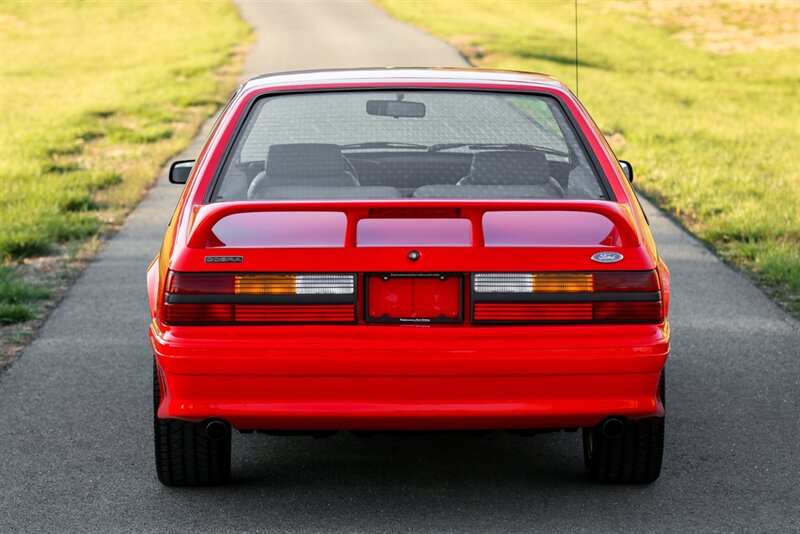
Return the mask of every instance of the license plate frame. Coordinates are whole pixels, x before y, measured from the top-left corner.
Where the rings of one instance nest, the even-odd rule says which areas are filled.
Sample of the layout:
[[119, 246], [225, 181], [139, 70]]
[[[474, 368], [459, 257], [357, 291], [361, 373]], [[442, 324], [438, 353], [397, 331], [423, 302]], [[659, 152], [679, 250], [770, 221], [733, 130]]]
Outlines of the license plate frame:
[[[366, 273], [364, 280], [364, 321], [370, 323], [399, 324], [447, 324], [464, 323], [464, 275], [460, 273]], [[417, 316], [416, 310], [418, 305], [416, 301], [416, 290], [409, 297], [410, 302], [403, 303], [412, 309], [410, 316], [395, 317], [387, 316], [373, 316], [372, 311], [377, 305], [370, 300], [370, 288], [374, 279], [381, 281], [408, 281], [413, 287], [416, 281], [426, 281], [420, 286], [425, 286], [426, 292], [436, 285], [428, 283], [429, 280], [437, 280], [450, 286], [445, 290], [456, 296], [457, 302], [448, 304], [448, 308], [454, 308], [454, 313], [443, 314], [437, 317], [424, 316], [424, 317]], [[431, 303], [427, 302], [422, 306], [435, 307]], [[373, 289], [372, 295], [377, 294]]]

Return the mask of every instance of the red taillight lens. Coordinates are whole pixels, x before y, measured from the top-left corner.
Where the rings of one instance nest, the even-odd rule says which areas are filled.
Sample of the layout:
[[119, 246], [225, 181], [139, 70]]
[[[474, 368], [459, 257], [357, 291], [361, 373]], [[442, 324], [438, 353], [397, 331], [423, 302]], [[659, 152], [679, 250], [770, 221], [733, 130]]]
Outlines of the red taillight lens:
[[474, 321], [524, 322], [562, 322], [591, 321], [593, 317], [591, 303], [559, 304], [544, 303], [476, 303], [474, 309]]
[[172, 325], [187, 324], [201, 324], [230, 323], [234, 323], [234, 305], [228, 304], [201, 304], [195, 303], [173, 304], [165, 304], [165, 322]]
[[167, 292], [173, 294], [230, 294], [234, 293], [235, 281], [235, 275], [213, 275], [191, 274], [181, 274], [170, 272], [167, 281]]
[[599, 302], [595, 303], [505, 303], [476, 303], [474, 310], [474, 321], [484, 321], [514, 323], [539, 322], [587, 322], [658, 323], [663, 321], [661, 302]]
[[355, 321], [355, 306], [351, 304], [305, 305], [259, 305], [237, 304], [198, 304], [194, 303], [184, 304], [169, 304], [165, 304], [165, 323], [172, 325], [234, 324], [315, 323], [346, 323]]
[[663, 319], [663, 309], [660, 300], [651, 302], [598, 302], [593, 304], [594, 310], [594, 320], [602, 322], [620, 322], [643, 323], [660, 323]]
[[605, 272], [593, 274], [594, 282], [594, 292], [655, 292], [659, 291], [659, 284], [657, 275], [655, 271], [647, 272]]
[[355, 318], [355, 306], [351, 304], [329, 304], [325, 305], [235, 305], [235, 318], [237, 323], [311, 323], [334, 322], [353, 322]]

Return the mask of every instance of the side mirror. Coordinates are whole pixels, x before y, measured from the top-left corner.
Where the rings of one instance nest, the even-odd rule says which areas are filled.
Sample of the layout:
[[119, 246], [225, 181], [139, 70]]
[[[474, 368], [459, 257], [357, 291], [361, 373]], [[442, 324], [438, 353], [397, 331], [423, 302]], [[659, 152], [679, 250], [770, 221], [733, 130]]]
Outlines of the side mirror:
[[187, 181], [192, 171], [195, 161], [196, 160], [180, 160], [172, 163], [169, 172], [169, 181], [174, 184], [185, 184]]
[[634, 177], [634, 173], [633, 168], [630, 162], [623, 160], [619, 160], [619, 163], [623, 171], [629, 182], [633, 183]]

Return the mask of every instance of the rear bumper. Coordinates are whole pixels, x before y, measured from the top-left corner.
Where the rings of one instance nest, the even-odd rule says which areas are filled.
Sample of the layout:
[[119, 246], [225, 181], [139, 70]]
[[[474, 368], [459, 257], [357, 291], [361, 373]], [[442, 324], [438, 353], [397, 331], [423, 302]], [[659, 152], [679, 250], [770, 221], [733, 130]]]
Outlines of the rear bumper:
[[663, 406], [657, 395], [658, 380], [669, 351], [669, 328], [651, 325], [448, 328], [427, 328], [388, 326], [184, 327], [159, 331], [154, 323], [149, 332], [157, 360], [163, 393], [158, 417], [198, 421], [212, 417], [223, 418], [237, 429], [296, 430], [554, 428], [592, 426], [611, 414], [633, 418], [663, 415]]

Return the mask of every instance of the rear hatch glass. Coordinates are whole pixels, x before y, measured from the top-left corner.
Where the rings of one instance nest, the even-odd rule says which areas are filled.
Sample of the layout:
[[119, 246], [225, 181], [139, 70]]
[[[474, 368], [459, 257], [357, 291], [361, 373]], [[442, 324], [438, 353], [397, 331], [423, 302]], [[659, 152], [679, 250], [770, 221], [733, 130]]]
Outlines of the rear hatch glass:
[[247, 115], [222, 170], [209, 195], [210, 201], [358, 199], [432, 199], [453, 198], [568, 199], [607, 200], [606, 189], [561, 104], [553, 97], [533, 94], [462, 91], [390, 91], [319, 92], [261, 97]]

